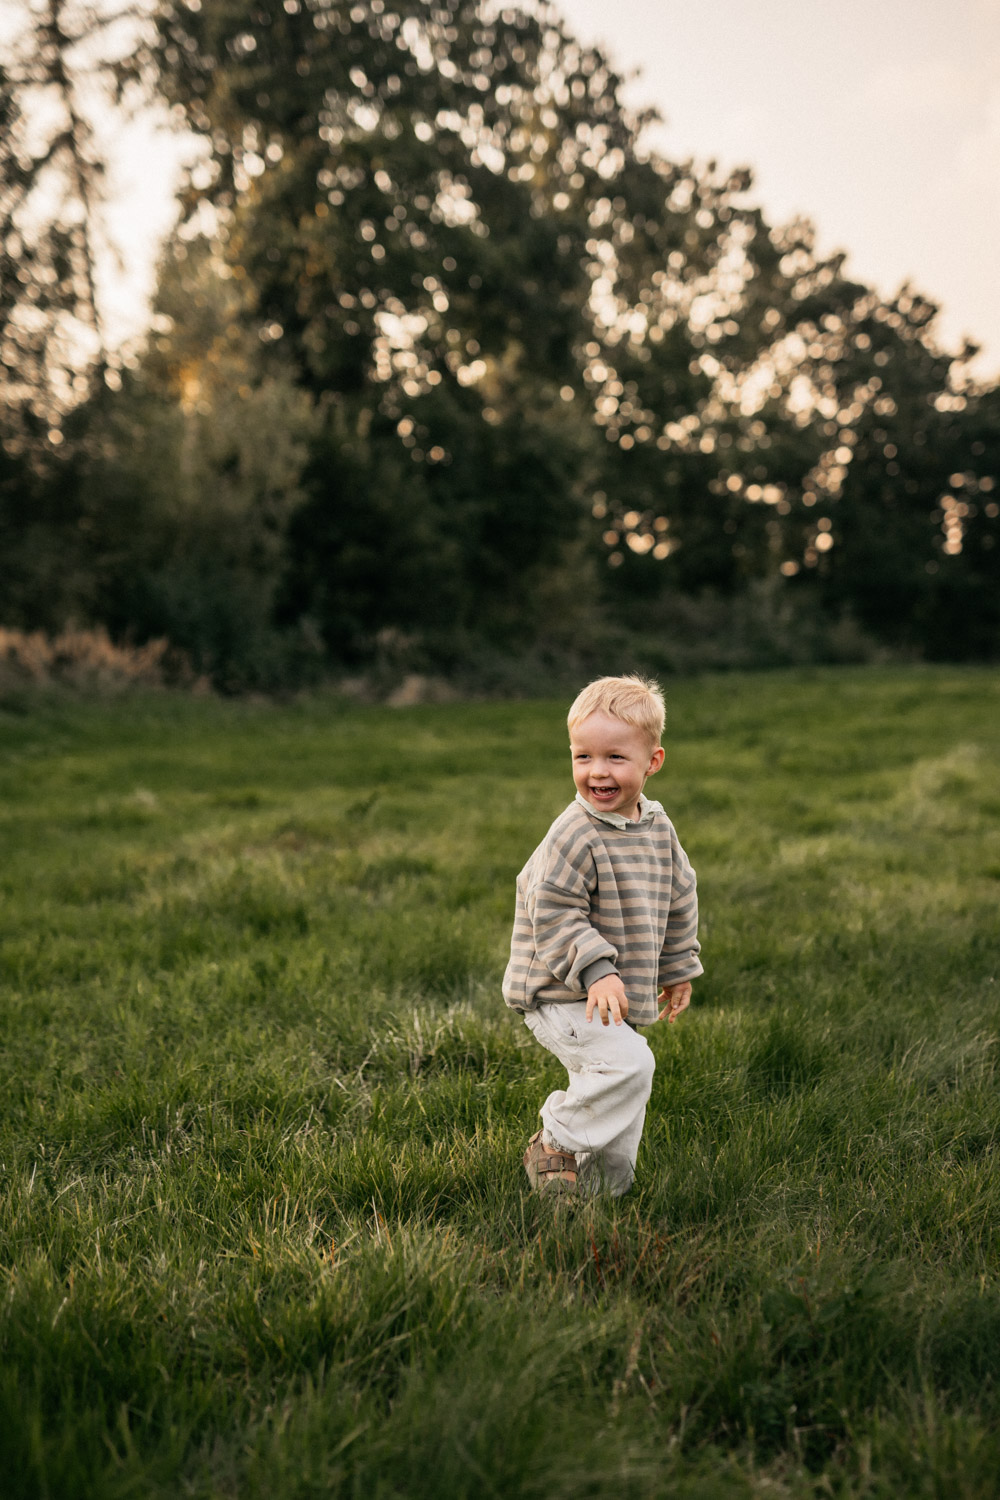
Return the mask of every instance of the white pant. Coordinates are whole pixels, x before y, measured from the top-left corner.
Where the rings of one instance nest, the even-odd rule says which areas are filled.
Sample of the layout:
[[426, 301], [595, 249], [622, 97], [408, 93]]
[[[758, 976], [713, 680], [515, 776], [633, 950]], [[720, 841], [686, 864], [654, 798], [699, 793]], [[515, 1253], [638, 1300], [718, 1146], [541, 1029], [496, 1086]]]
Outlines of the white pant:
[[523, 1017], [536, 1039], [567, 1068], [569, 1088], [551, 1093], [540, 1110], [546, 1142], [554, 1148], [573, 1153], [576, 1157], [581, 1191], [594, 1193], [605, 1189], [615, 1197], [627, 1192], [634, 1179], [636, 1157], [656, 1062], [645, 1038], [626, 1024], [603, 1026], [596, 1010], [589, 1024], [586, 1020], [586, 1001], [543, 1005]]

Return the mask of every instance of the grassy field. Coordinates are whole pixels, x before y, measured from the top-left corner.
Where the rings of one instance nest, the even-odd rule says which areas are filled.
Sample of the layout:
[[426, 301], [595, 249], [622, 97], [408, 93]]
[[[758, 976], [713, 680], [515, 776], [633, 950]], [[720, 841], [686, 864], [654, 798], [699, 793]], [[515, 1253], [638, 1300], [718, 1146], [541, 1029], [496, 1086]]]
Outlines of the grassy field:
[[572, 792], [560, 704], [485, 704], [393, 711], [316, 701], [283, 707], [161, 697], [0, 715], [0, 985], [0, 1485], [6, 1498], [205, 1497], [540, 1497], [995, 1497], [1000, 1486], [998, 962], [1000, 677], [982, 670], [880, 669], [684, 680], [670, 687], [667, 766], [651, 787], [671, 812], [700, 876], [706, 973], [682, 1022], [649, 1033], [658, 1065], [636, 1187], [626, 1200], [560, 1208], [525, 1195], [519, 1156], [558, 1068], [498, 998], [517, 868]]

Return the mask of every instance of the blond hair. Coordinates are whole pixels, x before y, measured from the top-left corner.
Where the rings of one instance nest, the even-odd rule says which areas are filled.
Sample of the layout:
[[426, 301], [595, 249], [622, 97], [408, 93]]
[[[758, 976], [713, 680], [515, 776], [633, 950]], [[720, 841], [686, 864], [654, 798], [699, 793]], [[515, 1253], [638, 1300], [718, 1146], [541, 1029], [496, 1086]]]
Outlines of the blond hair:
[[579, 693], [570, 708], [567, 718], [568, 730], [572, 733], [574, 726], [595, 712], [603, 712], [641, 730], [649, 739], [654, 747], [659, 745], [665, 723], [665, 708], [663, 694], [657, 682], [633, 674], [625, 676], [604, 676], [593, 681]]

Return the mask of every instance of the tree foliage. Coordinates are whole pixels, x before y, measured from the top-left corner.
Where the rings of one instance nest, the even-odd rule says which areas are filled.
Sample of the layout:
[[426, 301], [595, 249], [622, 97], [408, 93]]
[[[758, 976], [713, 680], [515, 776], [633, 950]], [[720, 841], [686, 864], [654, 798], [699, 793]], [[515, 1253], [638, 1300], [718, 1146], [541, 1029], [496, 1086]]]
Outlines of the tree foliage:
[[126, 37], [134, 38], [137, 12], [130, 8], [109, 9], [78, 0], [20, 0], [6, 18], [0, 75], [0, 357], [7, 374], [5, 413], [52, 429], [53, 441], [59, 441], [62, 418], [102, 379], [109, 364], [98, 286], [100, 261], [113, 253], [103, 213], [105, 160], [94, 122], [113, 100], [121, 101], [125, 80], [139, 81], [145, 49], [135, 47], [124, 70], [120, 53]]
[[[691, 310], [722, 287], [730, 261], [751, 265], [751, 246], [768, 235], [759, 215], [737, 204], [745, 179], [722, 180], [649, 157], [640, 148], [642, 124], [620, 105], [618, 81], [599, 51], [578, 47], [552, 12], [504, 11], [487, 21], [481, 4], [448, 6], [178, 7], [162, 19], [162, 55], [171, 96], [213, 143], [213, 178], [200, 189], [219, 216], [222, 267], [247, 285], [262, 345], [287, 359], [330, 414], [329, 443], [298, 530], [308, 554], [298, 566], [299, 600], [318, 616], [332, 649], [341, 652], [382, 626], [512, 629], [530, 619], [541, 573], [559, 564], [603, 493], [621, 497], [633, 554], [679, 551], [689, 527], [693, 561], [703, 517], [683, 502], [712, 472], [701, 455], [671, 474], [653, 438], [669, 423], [694, 419], [712, 388], [695, 364]], [[753, 336], [732, 320], [732, 295], [715, 310], [733, 350]], [[387, 589], [373, 592], [370, 574], [378, 558], [399, 554]], [[316, 542], [327, 567], [335, 587], [317, 577]]]
[[[157, 68], [158, 89], [207, 147], [183, 188], [184, 219], [167, 255], [149, 355], [95, 430], [100, 451], [82, 483], [105, 611], [118, 631], [165, 631], [209, 663], [262, 654], [268, 633], [318, 641], [332, 659], [359, 662], [390, 640], [439, 663], [474, 638], [521, 649], [539, 641], [577, 642], [615, 625], [654, 638], [719, 617], [731, 601], [761, 598], [786, 621], [853, 619], [875, 641], [932, 655], [988, 654], [996, 650], [997, 395], [934, 345], [934, 306], [907, 287], [889, 302], [845, 275], [842, 257], [820, 258], [808, 223], [773, 228], [749, 200], [749, 175], [665, 161], [644, 147], [645, 120], [622, 105], [620, 81], [599, 49], [578, 45], [552, 7], [494, 9], [476, 0], [211, 0], [169, 0], [155, 11], [149, 48], [136, 51], [135, 79]], [[158, 453], [153, 483], [137, 452]]]

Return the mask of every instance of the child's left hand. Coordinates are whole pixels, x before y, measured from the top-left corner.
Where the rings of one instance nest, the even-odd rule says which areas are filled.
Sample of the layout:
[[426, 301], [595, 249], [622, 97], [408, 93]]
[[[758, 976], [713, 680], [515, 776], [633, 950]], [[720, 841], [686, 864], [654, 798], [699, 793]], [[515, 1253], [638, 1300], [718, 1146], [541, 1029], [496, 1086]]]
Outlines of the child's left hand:
[[671, 986], [662, 986], [660, 993], [660, 1001], [664, 1002], [657, 1018], [661, 1020], [665, 1017], [671, 1025], [690, 1004], [692, 992], [691, 982], [685, 981]]

